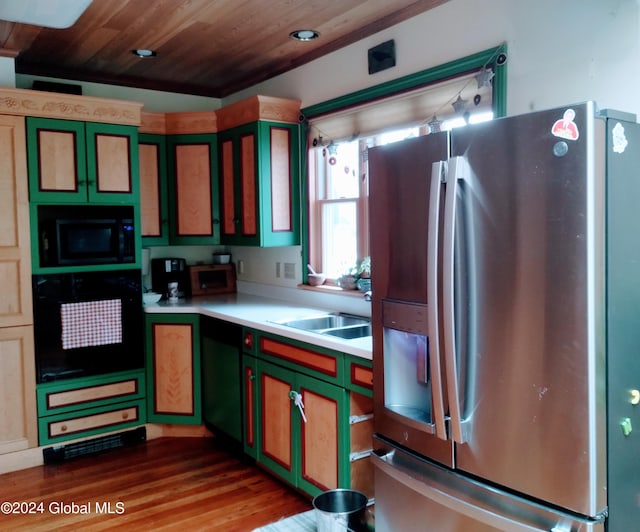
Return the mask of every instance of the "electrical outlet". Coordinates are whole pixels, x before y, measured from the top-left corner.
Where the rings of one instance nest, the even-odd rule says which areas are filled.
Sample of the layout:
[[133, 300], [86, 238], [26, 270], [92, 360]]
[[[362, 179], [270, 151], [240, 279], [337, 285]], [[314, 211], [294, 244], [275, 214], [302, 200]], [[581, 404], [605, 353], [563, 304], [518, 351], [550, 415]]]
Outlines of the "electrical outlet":
[[280, 262], [276, 262], [276, 278], [280, 278], [281, 276], [281, 264]]
[[284, 263], [284, 278], [287, 279], [295, 279], [295, 263]]
[[238, 272], [239, 274], [243, 274], [244, 272], [244, 260], [238, 260], [237, 265]]

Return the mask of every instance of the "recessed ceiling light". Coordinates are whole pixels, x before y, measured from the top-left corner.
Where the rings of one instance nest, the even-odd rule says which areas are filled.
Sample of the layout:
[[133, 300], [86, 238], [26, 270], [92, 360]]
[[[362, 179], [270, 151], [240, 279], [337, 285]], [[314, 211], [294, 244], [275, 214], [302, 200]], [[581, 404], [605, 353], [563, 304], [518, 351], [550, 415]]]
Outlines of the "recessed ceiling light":
[[148, 49], [135, 49], [130, 52], [140, 58], [151, 58], [156, 56], [157, 55], [156, 51]]
[[289, 36], [294, 39], [301, 41], [309, 41], [317, 39], [320, 35], [318, 31], [312, 30], [297, 30], [290, 33]]

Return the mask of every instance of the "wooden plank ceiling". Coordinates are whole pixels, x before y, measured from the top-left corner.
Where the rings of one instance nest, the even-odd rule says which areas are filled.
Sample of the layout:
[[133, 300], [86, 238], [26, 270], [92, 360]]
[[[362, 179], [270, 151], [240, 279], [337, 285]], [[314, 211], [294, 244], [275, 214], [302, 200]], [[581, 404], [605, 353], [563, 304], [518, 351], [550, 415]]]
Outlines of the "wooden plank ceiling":
[[[74, 25], [66, 29], [54, 29], [15, 23], [0, 20], [0, 55], [15, 57], [16, 72], [20, 73], [160, 90], [221, 98], [299, 66], [439, 5], [448, 0], [114, 0], [94, 0]], [[301, 42], [290, 39], [289, 32], [311, 28], [321, 34], [315, 41]], [[139, 59], [130, 52], [138, 48], [154, 49], [158, 54], [154, 59]]]

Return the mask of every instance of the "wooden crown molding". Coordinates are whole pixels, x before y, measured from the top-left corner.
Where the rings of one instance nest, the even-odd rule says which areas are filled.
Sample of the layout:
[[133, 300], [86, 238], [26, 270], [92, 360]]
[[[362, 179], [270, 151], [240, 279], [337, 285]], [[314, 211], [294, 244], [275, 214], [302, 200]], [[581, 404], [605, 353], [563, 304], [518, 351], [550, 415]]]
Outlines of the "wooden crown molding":
[[257, 95], [235, 103], [221, 109], [216, 112], [218, 121], [218, 130], [223, 131], [241, 125], [259, 120], [266, 120], [289, 123], [298, 123], [301, 103], [299, 100], [292, 100], [266, 96]]
[[56, 118], [139, 126], [141, 119], [142, 103], [119, 100], [106, 99], [86, 96], [70, 95], [25, 89], [0, 88], [0, 113], [14, 115]]
[[217, 132], [217, 119], [215, 111], [166, 113], [148, 112], [142, 111], [142, 122], [139, 131], [143, 133], [168, 134], [184, 134], [207, 133], [213, 133]]

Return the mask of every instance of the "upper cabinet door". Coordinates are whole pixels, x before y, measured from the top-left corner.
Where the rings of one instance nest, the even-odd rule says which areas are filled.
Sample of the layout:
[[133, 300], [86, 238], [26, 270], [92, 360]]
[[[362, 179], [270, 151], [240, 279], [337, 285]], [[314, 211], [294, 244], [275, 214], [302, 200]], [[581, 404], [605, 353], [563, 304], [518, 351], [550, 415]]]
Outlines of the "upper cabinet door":
[[217, 139], [215, 134], [188, 134], [171, 136], [167, 138], [168, 164], [170, 179], [170, 188], [173, 192], [173, 197], [170, 203], [171, 234], [170, 243], [183, 245], [216, 244], [220, 242], [218, 189], [217, 162]]
[[27, 138], [30, 200], [37, 203], [134, 203], [139, 196], [138, 173], [137, 130], [134, 126], [94, 123], [30, 117], [27, 121]]
[[114, 203], [137, 202], [139, 197], [139, 172], [137, 128], [130, 126], [88, 122], [85, 126], [86, 134], [87, 173], [88, 179], [88, 201], [95, 203]]
[[32, 202], [43, 202], [74, 203], [87, 201], [86, 148], [84, 122], [39, 118], [27, 118], [27, 140], [30, 198]]
[[219, 134], [220, 164], [222, 204], [222, 243], [231, 245], [274, 246], [299, 245], [299, 166], [298, 125], [260, 120], [227, 130]]
[[144, 245], [169, 245], [169, 223], [167, 183], [166, 140], [164, 135], [139, 133], [138, 137], [140, 176], [140, 200], [141, 222], [141, 234]]

